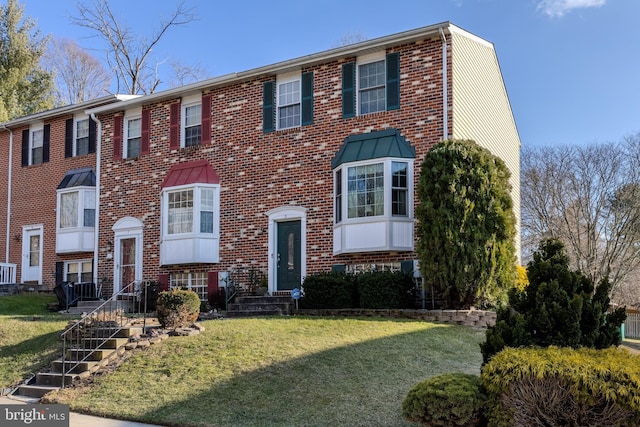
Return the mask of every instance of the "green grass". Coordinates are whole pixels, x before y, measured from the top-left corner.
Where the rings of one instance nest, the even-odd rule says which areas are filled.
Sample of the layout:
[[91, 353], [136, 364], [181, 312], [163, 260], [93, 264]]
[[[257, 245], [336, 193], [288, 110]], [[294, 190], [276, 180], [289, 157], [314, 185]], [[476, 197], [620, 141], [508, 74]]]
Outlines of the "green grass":
[[59, 403], [67, 403], [76, 411], [172, 426], [413, 426], [401, 418], [401, 402], [414, 384], [426, 378], [445, 372], [463, 372], [479, 374], [481, 362], [479, 344], [484, 338], [484, 330], [465, 327], [404, 320], [280, 317], [269, 318], [217, 320], [204, 322], [207, 331], [192, 337], [174, 337], [133, 356], [114, 373], [96, 378], [91, 388], [80, 390], [67, 389], [56, 397]]
[[47, 365], [60, 355], [61, 347], [60, 334], [64, 329], [69, 319], [47, 310], [47, 304], [57, 301], [54, 296], [39, 294], [22, 294], [20, 295], [4, 296], [0, 297], [0, 388], [11, 386], [15, 385]]

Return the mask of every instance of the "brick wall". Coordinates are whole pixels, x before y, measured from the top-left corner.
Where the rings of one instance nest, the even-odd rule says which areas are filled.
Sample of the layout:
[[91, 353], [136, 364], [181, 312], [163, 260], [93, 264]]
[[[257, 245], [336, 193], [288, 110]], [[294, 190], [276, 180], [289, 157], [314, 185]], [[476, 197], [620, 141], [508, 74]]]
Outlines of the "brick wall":
[[[334, 264], [377, 263], [414, 259], [414, 253], [368, 253], [333, 256], [333, 179], [330, 162], [348, 135], [390, 128], [397, 128], [416, 149], [415, 178], [417, 184], [421, 160], [428, 149], [442, 138], [442, 108], [441, 41], [437, 37], [430, 40], [398, 46], [386, 52], [400, 52], [401, 88], [401, 109], [345, 119], [341, 112], [341, 65], [354, 57], [311, 66], [300, 71], [314, 71], [314, 125], [263, 134], [262, 129], [262, 83], [276, 78], [272, 75], [205, 90], [212, 95], [212, 140], [210, 145], [174, 150], [169, 150], [169, 106], [181, 100], [177, 98], [142, 107], [151, 111], [150, 153], [135, 159], [113, 160], [113, 114], [102, 115], [102, 162], [99, 277], [113, 278], [113, 261], [104, 256], [107, 241], [114, 241], [111, 228], [118, 219], [127, 216], [138, 218], [144, 223], [144, 279], [154, 279], [160, 273], [183, 271], [221, 271], [248, 266], [266, 270], [268, 265], [268, 218], [265, 212], [278, 207], [294, 205], [307, 209], [307, 274], [327, 270]], [[219, 264], [164, 267], [159, 266], [160, 215], [160, 185], [173, 163], [207, 159], [219, 175], [221, 187], [220, 240], [220, 260]]]

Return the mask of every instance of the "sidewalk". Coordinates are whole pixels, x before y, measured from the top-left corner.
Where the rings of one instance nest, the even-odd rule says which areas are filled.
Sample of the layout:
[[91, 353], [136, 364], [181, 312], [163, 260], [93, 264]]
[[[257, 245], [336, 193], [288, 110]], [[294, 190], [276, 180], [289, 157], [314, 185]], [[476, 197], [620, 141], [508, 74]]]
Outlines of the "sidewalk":
[[[154, 425], [120, 420], [110, 419], [92, 416], [71, 412], [70, 414], [69, 427], [155, 427]], [[9, 397], [2, 396], [0, 399], [0, 404], [4, 405], [27, 404], [31, 404], [23, 400], [13, 399]]]

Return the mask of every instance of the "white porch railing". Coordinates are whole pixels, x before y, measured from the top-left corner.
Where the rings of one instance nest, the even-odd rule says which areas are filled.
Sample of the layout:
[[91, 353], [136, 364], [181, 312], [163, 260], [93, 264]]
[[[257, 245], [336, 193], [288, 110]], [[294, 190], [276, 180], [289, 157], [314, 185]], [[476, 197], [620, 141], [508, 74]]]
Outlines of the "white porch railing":
[[640, 313], [627, 311], [627, 318], [624, 324], [625, 326], [625, 337], [629, 338], [640, 339]]
[[17, 268], [16, 264], [0, 263], [0, 285], [5, 284], [12, 284], [16, 283], [16, 268]]

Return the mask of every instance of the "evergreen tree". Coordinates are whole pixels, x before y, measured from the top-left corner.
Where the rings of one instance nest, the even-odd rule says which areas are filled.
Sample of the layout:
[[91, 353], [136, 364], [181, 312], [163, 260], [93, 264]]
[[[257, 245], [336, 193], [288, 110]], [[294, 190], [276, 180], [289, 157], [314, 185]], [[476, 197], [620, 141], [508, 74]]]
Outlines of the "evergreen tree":
[[445, 297], [448, 308], [467, 308], [473, 305], [482, 307], [498, 305], [505, 302], [507, 290], [514, 286], [516, 275], [515, 251], [514, 247], [515, 223], [509, 181], [510, 173], [503, 161], [472, 141], [445, 141], [430, 149], [423, 162], [418, 189], [419, 204], [416, 210], [418, 245], [417, 250], [422, 275]]
[[547, 346], [607, 348], [612, 345], [619, 345], [621, 341], [620, 328], [626, 317], [625, 308], [619, 308], [608, 314], [610, 285], [606, 277], [595, 288], [590, 278], [578, 271], [569, 271], [569, 259], [562, 243], [555, 239], [546, 239], [540, 243], [539, 250], [534, 253], [532, 261], [528, 264], [527, 271], [529, 285], [523, 290], [512, 289], [509, 294], [509, 306], [498, 310], [496, 325], [487, 329], [485, 342], [480, 345], [485, 363], [494, 355], [506, 347]]
[[24, 17], [23, 7], [15, 0], [7, 0], [6, 5], [0, 5], [0, 122], [31, 114], [51, 108], [54, 104], [53, 91], [53, 79], [40, 65], [40, 60], [45, 51], [47, 39], [40, 36], [40, 32], [36, 30], [34, 21]]

